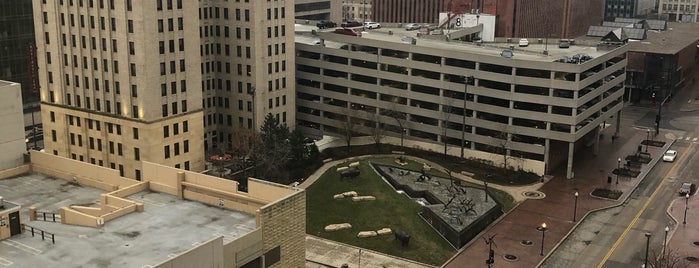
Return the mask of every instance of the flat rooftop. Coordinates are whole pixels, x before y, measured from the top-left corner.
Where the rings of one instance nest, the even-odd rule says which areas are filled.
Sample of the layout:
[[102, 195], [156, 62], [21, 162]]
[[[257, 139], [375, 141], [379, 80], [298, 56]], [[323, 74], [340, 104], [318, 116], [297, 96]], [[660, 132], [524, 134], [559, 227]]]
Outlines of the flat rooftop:
[[[548, 43], [542, 42], [540, 45], [537, 38], [529, 38], [529, 46], [525, 47], [519, 47], [518, 44], [519, 39], [513, 37], [512, 43], [500, 42], [484, 42], [480, 46], [472, 42], [466, 42], [455, 40], [447, 41], [443, 39], [437, 40], [433, 39], [434, 35], [429, 38], [425, 38], [417, 37], [418, 31], [407, 31], [402, 28], [382, 28], [362, 31], [362, 38], [397, 43], [404, 43], [400, 40], [406, 37], [412, 37], [417, 39], [416, 46], [442, 49], [452, 51], [461, 51], [478, 54], [495, 56], [500, 57], [501, 52], [513, 45], [514, 59], [533, 61], [552, 62], [560, 59], [566, 56], [571, 57], [577, 54], [587, 54], [594, 58], [610, 52], [603, 50], [598, 51], [595, 46], [574, 44], [567, 48], [558, 48], [558, 39], [550, 39]], [[325, 33], [332, 33], [335, 28], [320, 30], [312, 26], [296, 25], [296, 43], [315, 44], [320, 40], [320, 36], [312, 35], [310, 30], [314, 30]], [[325, 40], [326, 47], [334, 47], [338, 48], [345, 43], [331, 42]], [[548, 50], [548, 55], [543, 54], [543, 50]], [[440, 36], [446, 38], [444, 34]], [[393, 34], [389, 35], [390, 30]]]
[[218, 236], [222, 236], [225, 244], [256, 229], [255, 217], [249, 214], [228, 210], [191, 201], [183, 200], [171, 195], [145, 191], [126, 197], [131, 200], [144, 203], [145, 211], [131, 213], [108, 222], [100, 229], [40, 221], [29, 221], [27, 210], [32, 205], [42, 212], [57, 212], [59, 207], [73, 205], [87, 206], [99, 203], [99, 195], [104, 192], [98, 189], [74, 184], [69, 182], [34, 173], [0, 181], [0, 194], [5, 200], [22, 205], [20, 216], [23, 224], [55, 234], [56, 243], [52, 244], [50, 238], [43, 242], [40, 236], [33, 237], [28, 232], [8, 238], [0, 243], [0, 265], [13, 267], [151, 267]]
[[691, 45], [695, 45], [699, 46], [699, 27], [699, 23], [690, 23], [668, 22], [667, 26], [667, 30], [663, 31], [648, 30], [646, 40], [635, 41], [629, 42], [629, 51], [663, 54], [673, 54], [677, 53], [686, 47]]

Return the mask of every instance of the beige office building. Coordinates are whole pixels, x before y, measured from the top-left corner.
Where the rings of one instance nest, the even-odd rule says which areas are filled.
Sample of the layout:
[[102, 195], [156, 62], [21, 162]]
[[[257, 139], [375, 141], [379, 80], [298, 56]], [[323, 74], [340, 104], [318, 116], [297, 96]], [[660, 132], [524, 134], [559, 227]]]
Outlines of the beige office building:
[[667, 14], [669, 21], [688, 22], [699, 22], [699, 1], [695, 0], [660, 0], [658, 7], [658, 14], [660, 15]]
[[123, 0], [108, 1], [88, 0], [64, 0], [60, 1], [42, 1], [34, 7], [41, 89], [42, 115], [44, 119], [45, 147], [47, 152], [119, 170], [124, 177], [141, 179], [140, 159], [194, 171], [204, 171], [204, 152], [229, 141], [237, 128], [259, 128], [266, 114], [271, 113], [282, 123], [295, 126], [294, 110], [293, 31], [285, 25], [293, 25], [293, 1], [194, 1], [172, 0], [143, 1]]
[[329, 20], [339, 22], [342, 18], [342, 0], [296, 0], [294, 3], [295, 18], [302, 20]]
[[369, 0], [343, 0], [343, 21], [349, 21], [353, 20], [362, 22], [367, 21], [372, 21], [372, 12], [371, 14], [372, 8], [371, 6], [373, 1]]
[[[385, 136], [384, 142], [399, 144], [397, 138], [409, 140], [424, 149], [460, 156], [479, 158], [501, 165], [508, 159], [508, 166], [545, 174], [557, 166], [567, 164], [568, 176], [573, 177], [572, 167], [574, 152], [586, 146], [597, 146], [601, 127], [614, 126], [618, 129], [624, 91], [625, 68], [627, 63], [625, 46], [585, 45], [576, 44], [566, 48], [558, 48], [553, 39], [549, 43], [532, 40], [528, 47], [521, 48], [504, 40], [480, 45], [455, 41], [445, 42], [442, 37], [418, 38], [415, 33], [397, 29], [368, 30], [358, 37], [325, 32], [297, 34], [297, 128], [311, 135], [332, 135], [343, 137], [349, 128], [354, 136]], [[558, 62], [563, 56], [570, 59], [583, 54], [588, 55], [582, 63]], [[473, 79], [466, 88], [463, 80], [470, 75]]]
[[229, 144], [238, 129], [259, 129], [266, 115], [271, 114], [281, 123], [293, 127], [295, 123], [294, 111], [295, 107], [294, 75], [294, 24], [293, 1], [231, 1], [212, 0], [200, 2], [201, 65], [205, 132], [204, 148], [208, 151], [223, 144]]

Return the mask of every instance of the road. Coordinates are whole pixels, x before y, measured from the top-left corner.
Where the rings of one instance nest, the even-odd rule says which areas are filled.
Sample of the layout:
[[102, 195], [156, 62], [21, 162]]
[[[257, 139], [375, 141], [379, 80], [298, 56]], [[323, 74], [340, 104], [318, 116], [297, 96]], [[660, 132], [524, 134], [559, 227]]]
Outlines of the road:
[[[680, 197], [677, 191], [682, 182], [691, 182], [699, 184], [699, 154], [699, 140], [699, 106], [689, 107], [685, 104], [697, 99], [696, 93], [691, 90], [684, 90], [665, 106], [661, 123], [661, 134], [676, 140], [672, 147], [679, 152], [677, 160], [672, 163], [661, 162], [656, 165], [642, 182], [622, 205], [592, 213], [582, 221], [572, 233], [540, 267], [602, 267], [606, 268], [617, 267], [642, 267], [645, 257], [647, 241], [649, 246], [649, 258], [662, 253], [665, 237], [665, 226], [669, 227], [668, 238], [669, 240], [678, 224], [666, 213], [672, 202], [684, 202], [684, 197]], [[626, 107], [624, 111], [627, 115], [635, 113], [638, 117], [630, 123], [636, 127], [652, 129], [657, 112], [655, 108]], [[646, 238], [645, 233], [651, 233], [650, 240]], [[677, 219], [681, 226], [683, 218]], [[687, 213], [693, 213], [691, 207]]]

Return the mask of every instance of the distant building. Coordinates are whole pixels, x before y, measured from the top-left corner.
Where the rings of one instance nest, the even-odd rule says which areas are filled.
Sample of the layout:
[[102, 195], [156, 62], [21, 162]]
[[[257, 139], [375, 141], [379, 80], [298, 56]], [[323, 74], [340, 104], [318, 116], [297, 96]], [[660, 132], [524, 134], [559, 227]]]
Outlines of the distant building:
[[604, 9], [605, 15], [604, 13], [605, 18], [632, 18], [645, 17], [650, 14], [653, 13], [656, 8], [657, 0], [606, 0]]
[[0, 99], [0, 125], [2, 125], [2, 131], [0, 131], [0, 153], [0, 171], [6, 169], [17, 167], [23, 163], [23, 155], [26, 151], [25, 136], [22, 112], [22, 97], [20, 88], [20, 84], [6, 81], [0, 81], [0, 93], [3, 95]]
[[316, 21], [323, 20], [329, 20], [337, 22], [342, 21], [342, 3], [338, 0], [293, 0], [294, 6], [295, 19]]
[[10, 1], [0, 1], [0, 80], [12, 81], [21, 84], [23, 103], [37, 102], [39, 98], [38, 88], [33, 89], [30, 79], [30, 60], [29, 53], [31, 49], [29, 45], [35, 43], [34, 26], [33, 21], [32, 4], [33, 0], [14, 0]]
[[343, 0], [343, 21], [348, 21], [353, 20], [362, 22], [365, 21], [373, 21], [372, 10], [371, 6], [373, 0]]
[[658, 14], [662, 16], [666, 15], [669, 21], [692, 22], [699, 22], [699, 0], [659, 0]]
[[392, 0], [372, 0], [371, 9], [372, 7], [372, 20], [377, 22], [396, 23], [437, 23], [439, 18], [439, 13], [446, 10], [447, 6], [448, 0], [416, 0], [412, 1]]

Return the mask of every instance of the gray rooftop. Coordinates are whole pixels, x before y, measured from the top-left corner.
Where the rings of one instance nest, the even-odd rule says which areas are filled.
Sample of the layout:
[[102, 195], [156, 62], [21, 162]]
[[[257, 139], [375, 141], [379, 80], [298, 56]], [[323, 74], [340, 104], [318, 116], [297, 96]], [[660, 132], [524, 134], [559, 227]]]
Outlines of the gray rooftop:
[[255, 230], [255, 219], [253, 215], [223, 209], [196, 202], [183, 200], [171, 195], [152, 192], [140, 192], [126, 198], [145, 204], [145, 211], [132, 213], [108, 222], [101, 229], [38, 221], [28, 221], [27, 207], [34, 206], [39, 211], [57, 212], [59, 207], [73, 205], [89, 205], [99, 203], [99, 194], [104, 192], [95, 188], [85, 187], [39, 174], [26, 174], [15, 178], [0, 180], [0, 196], [22, 206], [21, 215], [22, 223], [55, 234], [55, 245], [26, 233], [11, 237], [0, 243], [0, 263], [22, 264], [14, 267], [148, 267], [162, 262], [199, 244], [219, 236], [224, 236], [224, 244]]
[[[596, 57], [606, 54], [609, 51], [598, 51], [595, 46], [579, 45], [571, 45], [570, 48], [564, 49], [558, 48], [557, 39], [550, 39], [547, 45], [545, 42], [539, 43], [537, 38], [529, 38], [529, 47], [517, 47], [518, 39], [514, 40], [513, 43], [497, 42], [490, 42], [484, 43], [480, 46], [471, 42], [437, 40], [417, 37], [417, 31], [407, 31], [402, 28], [382, 28], [372, 30], [363, 31], [360, 38], [384, 41], [388, 42], [401, 43], [401, 39], [405, 37], [413, 37], [417, 38], [416, 46], [421, 47], [427, 47], [452, 51], [462, 51], [466, 52], [499, 57], [502, 51], [509, 48], [514, 44], [514, 59], [548, 62], [552, 62], [566, 56], [570, 57], [577, 54], [585, 54]], [[321, 38], [306, 31], [312, 27], [297, 25], [296, 32], [296, 43], [315, 44]], [[334, 36], [333, 29], [318, 30], [325, 34], [326, 38]], [[343, 43], [325, 41], [326, 47], [340, 47]], [[543, 54], [544, 49], [549, 51], [548, 55]], [[389, 35], [390, 30], [393, 34]]]
[[639, 42], [629, 42], [629, 46], [628, 51], [662, 54], [675, 54], [686, 47], [692, 45], [696, 45], [699, 41], [699, 23], [686, 23], [668, 22], [666, 31], [659, 31], [651, 30], [647, 31], [647, 39]]

